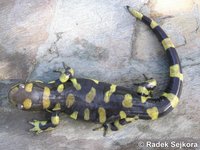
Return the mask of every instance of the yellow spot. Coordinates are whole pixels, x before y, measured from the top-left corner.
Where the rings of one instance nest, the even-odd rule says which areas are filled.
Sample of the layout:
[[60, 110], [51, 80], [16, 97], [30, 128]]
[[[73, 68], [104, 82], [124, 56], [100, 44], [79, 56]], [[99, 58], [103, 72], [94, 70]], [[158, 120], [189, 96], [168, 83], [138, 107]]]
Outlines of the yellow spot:
[[152, 29], [153, 29], [158, 26], [157, 22], [156, 22], [153, 20], [152, 20], [150, 25]]
[[78, 116], [78, 112], [76, 111], [74, 112], [69, 116], [73, 119], [76, 120]]
[[129, 8], [130, 13], [137, 18], [137, 19], [142, 20], [143, 14], [142, 14], [139, 12], [131, 8]]
[[141, 102], [144, 103], [150, 98], [152, 97], [147, 96], [149, 97], [145, 96], [141, 96]]
[[25, 90], [27, 92], [32, 92], [33, 84], [34, 83], [28, 83], [27, 85], [26, 83]]
[[67, 81], [68, 81], [69, 77], [69, 76], [63, 73], [62, 73], [59, 78], [59, 80], [63, 83]]
[[164, 38], [166, 39], [162, 40], [162, 44], [165, 50], [167, 50], [169, 48], [175, 48], [175, 47], [170, 38]]
[[147, 113], [151, 118], [152, 120], [156, 120], [157, 119], [159, 114], [158, 109], [157, 107], [154, 107], [147, 109]]
[[87, 107], [84, 111], [84, 120], [89, 120], [90, 118], [90, 111]]
[[58, 125], [60, 121], [59, 116], [57, 114], [56, 116], [52, 116], [51, 119], [52, 124], [54, 125]]
[[74, 104], [75, 100], [75, 98], [73, 94], [70, 94], [67, 96], [66, 103], [67, 108], [69, 108]]
[[51, 82], [47, 82], [50, 84], [57, 82], [55, 81], [49, 81]]
[[98, 110], [99, 117], [99, 121], [100, 123], [104, 123], [106, 120], [106, 111], [103, 107], [99, 107]]
[[90, 79], [93, 81], [97, 84], [99, 83], [99, 81], [94, 79]]
[[48, 87], [44, 87], [43, 96], [42, 105], [43, 103], [43, 109], [47, 109], [50, 105], [50, 100], [49, 99], [50, 93], [50, 89]]
[[122, 128], [122, 126], [119, 122], [119, 120], [116, 120], [114, 123], [115, 127], [119, 128], [118, 129]]
[[70, 72], [73, 77], [74, 75], [74, 71], [71, 67], [68, 71]]
[[61, 110], [61, 106], [60, 103], [57, 103], [53, 109], [52, 110], [54, 111]]
[[170, 77], [176, 77], [180, 79], [182, 82], [183, 80], [183, 75], [184, 74], [180, 73], [180, 67], [177, 63], [176, 65], [170, 66]]
[[76, 89], [77, 90], [81, 90], [81, 86], [77, 81], [77, 79], [73, 78], [70, 79], [73, 85]]
[[105, 93], [104, 100], [105, 103], [108, 103], [110, 100], [111, 95], [116, 91], [116, 88], [117, 86], [113, 84], [110, 86], [110, 90]]
[[94, 98], [96, 95], [96, 89], [92, 87], [91, 89], [86, 96], [85, 100], [86, 98], [86, 102], [91, 103], [94, 99]]
[[133, 104], [132, 101], [132, 95], [130, 94], [126, 94], [123, 101], [122, 100], [122, 105], [127, 108], [131, 108]]
[[122, 119], [126, 118], [126, 113], [124, 111], [120, 111], [119, 116], [120, 114], [120, 119]]
[[23, 103], [23, 107], [26, 109], [30, 109], [32, 105], [32, 103], [31, 99], [28, 98], [24, 100]]
[[177, 105], [179, 101], [179, 98], [175, 95], [171, 93], [163, 93], [162, 96], [166, 97], [170, 102], [172, 107], [175, 108]]
[[147, 90], [146, 87], [142, 86], [138, 86], [137, 91], [137, 93], [148, 95], [149, 95], [150, 91]]
[[57, 90], [60, 94], [64, 89], [64, 86], [65, 85], [62, 84], [58, 85]]

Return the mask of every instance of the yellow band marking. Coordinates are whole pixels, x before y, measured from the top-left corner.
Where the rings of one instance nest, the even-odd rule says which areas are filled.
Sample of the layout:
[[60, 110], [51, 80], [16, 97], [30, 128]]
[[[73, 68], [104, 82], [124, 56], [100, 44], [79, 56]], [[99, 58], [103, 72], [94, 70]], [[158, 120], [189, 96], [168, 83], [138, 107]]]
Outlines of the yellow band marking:
[[120, 119], [122, 119], [126, 118], [126, 113], [124, 111], [120, 111], [119, 113]]
[[182, 82], [183, 80], [183, 75], [184, 74], [180, 73], [180, 66], [178, 64], [174, 64], [176, 65], [170, 66], [170, 77], [176, 77], [179, 78]]
[[64, 73], [62, 73], [59, 78], [59, 80], [63, 83], [67, 82], [69, 78], [69, 75], [67, 75]]
[[44, 87], [43, 96], [42, 102], [43, 106], [43, 109], [47, 109], [50, 105], [50, 100], [49, 99], [50, 93], [50, 89], [48, 87]]
[[55, 111], [61, 110], [61, 106], [60, 103], [57, 103], [52, 110]]
[[129, 8], [129, 10], [133, 16], [135, 16], [137, 19], [142, 20], [143, 14], [142, 14], [139, 12], [131, 8]]
[[153, 29], [158, 26], [158, 23], [153, 20], [152, 20], [150, 25], [152, 29]]
[[148, 95], [149, 95], [150, 91], [145, 88], [147, 87], [142, 86], [138, 86], [137, 91], [137, 93]]
[[57, 114], [56, 116], [52, 116], [51, 119], [52, 124], [54, 125], [58, 125], [60, 121], [59, 116]]
[[106, 120], [106, 111], [103, 107], [99, 107], [98, 110], [99, 117], [99, 121], [100, 123], [104, 123]]
[[105, 93], [104, 100], [105, 103], [108, 103], [110, 100], [111, 95], [116, 91], [116, 88], [117, 86], [113, 84], [110, 86], [110, 90]]
[[60, 94], [64, 89], [64, 84], [60, 84], [59, 86], [58, 84], [57, 90]]
[[74, 104], [75, 100], [75, 98], [73, 94], [70, 94], [67, 96], [66, 103], [67, 108], [69, 108]]
[[32, 105], [32, 103], [31, 99], [28, 98], [24, 100], [23, 103], [23, 107], [26, 109], [30, 109]]
[[124, 100], [122, 102], [123, 107], [127, 108], [131, 108], [133, 106], [132, 99], [132, 95], [131, 94], [127, 94], [124, 96]]
[[179, 101], [179, 98], [175, 95], [171, 93], [163, 93], [162, 96], [166, 97], [170, 102], [172, 107], [175, 108], [177, 105]]
[[73, 85], [76, 89], [77, 90], [81, 90], [81, 86], [77, 81], [77, 79], [73, 78], [71, 79], [70, 79]]
[[91, 103], [94, 99], [96, 95], [96, 89], [92, 87], [91, 89], [87, 94], [85, 98], [86, 102]]
[[151, 118], [152, 120], [156, 120], [158, 118], [159, 112], [157, 107], [153, 107], [148, 109], [147, 108], [147, 113]]
[[84, 111], [84, 120], [89, 120], [90, 118], [90, 111], [87, 107]]
[[33, 84], [34, 83], [29, 83], [25, 85], [25, 91], [28, 92], [32, 92]]
[[175, 48], [175, 47], [170, 38], [166, 38], [162, 40], [162, 44], [165, 50], [167, 50], [169, 48]]
[[73, 119], [76, 120], [78, 116], [78, 111], [74, 111], [76, 112], [74, 112], [69, 116]]

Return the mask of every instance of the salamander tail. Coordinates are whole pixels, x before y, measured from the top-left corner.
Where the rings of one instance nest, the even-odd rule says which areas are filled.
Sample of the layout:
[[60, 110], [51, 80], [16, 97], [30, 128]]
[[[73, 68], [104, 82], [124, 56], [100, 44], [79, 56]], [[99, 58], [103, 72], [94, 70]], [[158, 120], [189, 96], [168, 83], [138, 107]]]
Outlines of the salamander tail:
[[181, 94], [183, 77], [182, 70], [178, 54], [177, 53], [174, 45], [169, 37], [158, 24], [157, 22], [151, 19], [139, 12], [130, 7], [131, 6], [126, 6], [126, 7], [131, 14], [139, 20], [140, 20], [148, 26], [149, 26], [156, 36], [163, 47], [166, 53], [169, 60], [169, 76], [170, 80], [167, 87], [164, 91], [159, 98], [150, 98], [148, 99], [146, 104], [144, 104], [148, 111], [148, 107], [151, 106], [151, 108], [149, 108], [149, 112], [154, 109], [156, 109], [156, 110], [159, 115], [159, 117], [164, 115], [166, 114], [174, 108], [176, 107], [179, 101], [180, 95]]

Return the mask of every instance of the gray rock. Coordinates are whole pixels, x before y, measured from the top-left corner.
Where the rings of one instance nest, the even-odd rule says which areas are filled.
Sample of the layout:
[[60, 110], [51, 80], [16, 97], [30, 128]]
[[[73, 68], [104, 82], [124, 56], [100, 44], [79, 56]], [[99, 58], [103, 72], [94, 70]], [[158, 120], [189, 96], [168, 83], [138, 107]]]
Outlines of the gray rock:
[[[35, 0], [37, 1], [1, 0], [0, 5], [0, 78], [0, 149], [35, 149], [115, 149], [146, 149], [146, 147], [141, 147], [141, 142], [154, 141], [169, 142], [173, 141], [180, 142], [199, 142], [200, 134], [199, 118], [200, 111], [199, 107], [200, 71], [200, 41], [200, 15], [199, 11], [200, 2], [197, 0], [175, 0], [171, 1], [161, 0], [157, 1], [149, 0], [133, 1], [129, 0], [125, 1], [119, 0], [111, 1], [83, 0], [85, 1], [75, 0], [71, 1], [57, 0]], [[31, 127], [27, 122], [32, 119], [43, 119], [45, 115], [41, 112], [23, 112], [10, 105], [7, 100], [7, 93], [10, 86], [18, 81], [13, 79], [18, 79], [29, 80], [40, 79], [46, 81], [58, 78], [58, 74], [52, 72], [52, 70], [62, 66], [62, 61], [75, 69], [76, 75], [78, 77], [94, 78], [103, 81], [134, 88], [132, 83], [144, 80], [142, 73], [150, 77], [154, 77], [158, 82], [159, 86], [156, 90], [156, 95], [165, 89], [168, 79], [168, 69], [167, 60], [164, 52], [158, 41], [151, 31], [144, 25], [140, 22], [135, 20], [124, 8], [125, 5], [129, 5], [155, 19], [170, 36], [176, 46], [183, 66], [184, 77], [184, 85], [180, 103], [177, 108], [168, 115], [156, 121], [146, 121], [142, 120], [129, 124], [117, 132], [110, 132], [107, 137], [102, 137], [102, 131], [93, 131], [91, 130], [99, 125], [93, 123], [80, 121], [75, 121], [67, 117], [63, 114], [61, 117], [61, 123], [55, 130], [38, 135], [28, 132]]]

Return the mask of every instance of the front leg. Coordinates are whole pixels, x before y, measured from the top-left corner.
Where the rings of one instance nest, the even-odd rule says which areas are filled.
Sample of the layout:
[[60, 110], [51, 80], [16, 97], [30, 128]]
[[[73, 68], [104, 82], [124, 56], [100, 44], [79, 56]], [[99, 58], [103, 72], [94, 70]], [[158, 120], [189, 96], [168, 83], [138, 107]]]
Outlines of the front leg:
[[55, 72], [59, 72], [60, 74], [59, 81], [62, 83], [64, 83], [68, 81], [70, 77], [71, 78], [74, 77], [74, 70], [68, 66], [63, 62], [63, 68], [59, 68], [53, 71]]
[[63, 63], [63, 68], [59, 68], [53, 71], [55, 72], [59, 72], [60, 74], [59, 79], [58, 79], [54, 81], [50, 81], [48, 84], [49, 88], [57, 88], [57, 90], [60, 94], [63, 90], [64, 88], [64, 83], [66, 83], [69, 79], [74, 77], [74, 70]]
[[58, 125], [60, 121], [59, 116], [59, 112], [57, 111], [53, 112], [51, 112], [51, 116], [48, 120], [44, 121], [34, 120], [29, 122], [32, 126], [33, 124], [33, 128], [28, 131], [36, 132], [34, 133], [38, 134], [44, 131], [48, 131], [53, 129]]
[[142, 95], [140, 96], [150, 97], [148, 96], [152, 97], [153, 90], [154, 90], [157, 85], [157, 81], [154, 79], [153, 78], [147, 79], [147, 78], [145, 75], [146, 81], [143, 82], [138, 84], [134, 84], [138, 86], [137, 89], [137, 94]]
[[105, 137], [107, 133], [108, 129], [108, 127], [107, 123], [106, 123], [102, 124], [102, 125], [98, 127], [93, 129], [93, 131], [96, 131], [103, 128], [103, 136]]
[[103, 136], [107, 136], [106, 135], [108, 131], [109, 126], [107, 125], [114, 121], [118, 119], [119, 119], [120, 116], [118, 115], [116, 116], [111, 116], [111, 117], [107, 119], [105, 123], [101, 124], [102, 125], [98, 127], [93, 129], [93, 131], [96, 131], [103, 128]]

